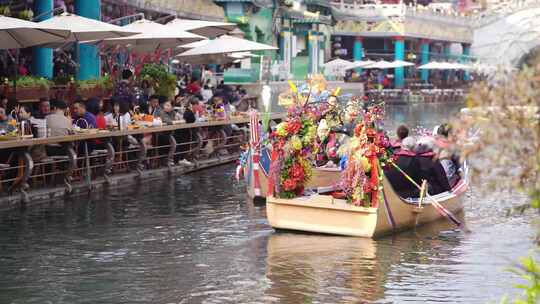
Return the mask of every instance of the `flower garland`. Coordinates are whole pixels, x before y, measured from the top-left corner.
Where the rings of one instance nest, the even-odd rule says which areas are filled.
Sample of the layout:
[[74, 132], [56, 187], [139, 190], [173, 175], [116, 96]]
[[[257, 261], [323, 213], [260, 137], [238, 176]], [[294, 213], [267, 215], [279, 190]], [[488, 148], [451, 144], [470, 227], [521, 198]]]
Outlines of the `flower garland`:
[[273, 147], [273, 158], [271, 170], [271, 176], [274, 180], [274, 194], [282, 198], [292, 198], [298, 196], [303, 195], [305, 186], [312, 176], [312, 166], [311, 162], [316, 151], [315, 141], [317, 128], [315, 122], [316, 116], [311, 115], [311, 112], [307, 111], [301, 106], [294, 106], [289, 109], [289, 119], [277, 125], [275, 130], [271, 136]]
[[354, 136], [351, 140], [349, 150], [347, 153], [347, 165], [342, 175], [340, 186], [347, 201], [357, 206], [374, 207], [378, 206], [379, 192], [382, 188], [382, 176], [381, 167], [389, 160], [389, 153], [387, 149], [390, 146], [388, 140], [381, 128], [384, 115], [384, 109], [382, 105], [375, 105], [363, 111], [363, 120], [355, 127]]

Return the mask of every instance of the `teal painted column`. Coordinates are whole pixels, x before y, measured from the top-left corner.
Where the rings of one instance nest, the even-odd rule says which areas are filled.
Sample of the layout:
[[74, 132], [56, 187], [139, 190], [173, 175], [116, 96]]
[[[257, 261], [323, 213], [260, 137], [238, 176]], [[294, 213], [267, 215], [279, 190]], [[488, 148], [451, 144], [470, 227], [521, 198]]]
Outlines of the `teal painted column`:
[[[451, 59], [451, 44], [449, 43], [444, 43], [443, 47], [443, 51], [444, 61], [449, 62]], [[450, 77], [450, 70], [446, 70], [444, 73], [444, 80], [448, 80]]]
[[[353, 60], [356, 61], [360, 61], [364, 57], [363, 42], [363, 38], [358, 36], [356, 36], [354, 41], [353, 48]], [[360, 68], [359, 68], [355, 70], [358, 74], [362, 73], [362, 69]]]
[[362, 60], [363, 56], [364, 58], [363, 43], [363, 38], [361, 37], [355, 37], [355, 39], [353, 47], [353, 59], [356, 61]]
[[[462, 46], [462, 59], [461, 57], [462, 63], [466, 64], [466, 63], [470, 62], [470, 53], [471, 45], [469, 44], [463, 43]], [[470, 79], [470, 75], [468, 71], [465, 71], [464, 75], [464, 79], [465, 81], [469, 81]]]
[[[78, 52], [77, 61], [79, 65], [77, 76], [77, 79], [82, 80], [95, 79], [100, 77], [101, 67], [98, 49], [96, 46], [82, 44], [78, 44]], [[81, 16], [97, 20], [101, 20], [101, 0], [75, 0], [75, 13]]]
[[[44, 78], [53, 79], [53, 50], [49, 48], [34, 47], [32, 50], [33, 56], [32, 72], [37, 76], [46, 77]], [[35, 16], [45, 14], [36, 21], [43, 21], [52, 17], [53, 15], [53, 0], [34, 0], [34, 12]]]
[[[405, 42], [403, 37], [395, 37], [394, 40], [394, 54], [395, 60], [404, 60], [405, 54]], [[404, 68], [402, 67], [398, 67], [400, 68], [395, 68], [394, 77], [394, 83], [396, 88], [403, 88], [405, 84], [404, 73]]]
[[[429, 63], [429, 55], [430, 49], [429, 40], [422, 39], [420, 43], [421, 66], [426, 64]], [[420, 73], [421, 73], [421, 80], [426, 83], [429, 81], [429, 70], [425, 69], [422, 69]]]

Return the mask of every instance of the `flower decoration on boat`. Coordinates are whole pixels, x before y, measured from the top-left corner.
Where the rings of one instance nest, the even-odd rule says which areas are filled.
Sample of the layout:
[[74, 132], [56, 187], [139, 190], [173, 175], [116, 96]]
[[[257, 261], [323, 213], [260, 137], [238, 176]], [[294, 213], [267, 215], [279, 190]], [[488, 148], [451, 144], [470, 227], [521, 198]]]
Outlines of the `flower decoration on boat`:
[[381, 182], [382, 178], [381, 166], [383, 166], [389, 158], [389, 153], [387, 149], [389, 145], [388, 139], [382, 130], [382, 120], [384, 116], [384, 109], [382, 105], [377, 105], [373, 106], [369, 106], [366, 110], [362, 110], [362, 121], [355, 127], [354, 134], [347, 151], [345, 152], [347, 157], [347, 165], [343, 173], [340, 185], [343, 192], [343, 196], [351, 203], [358, 206], [374, 207], [378, 206], [379, 192], [382, 188]]
[[271, 175], [271, 179], [274, 179], [273, 184], [275, 188], [275, 192], [279, 197], [290, 198], [303, 194], [305, 186], [311, 177], [311, 160], [316, 152], [315, 140], [317, 129], [315, 121], [298, 105], [289, 110], [289, 114], [288, 121], [278, 124], [271, 136], [271, 140], [273, 145]]

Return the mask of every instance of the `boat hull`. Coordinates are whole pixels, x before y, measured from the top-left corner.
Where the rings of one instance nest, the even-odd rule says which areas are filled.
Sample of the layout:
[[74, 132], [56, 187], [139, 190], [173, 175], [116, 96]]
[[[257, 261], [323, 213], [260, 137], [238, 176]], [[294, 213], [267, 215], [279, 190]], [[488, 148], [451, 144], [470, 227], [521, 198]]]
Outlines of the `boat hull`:
[[[309, 188], [330, 187], [335, 185], [340, 182], [341, 174], [338, 169], [314, 168], [312, 178], [308, 183], [306, 187]], [[250, 172], [251, 176], [247, 185], [247, 193], [250, 198], [260, 197], [265, 198], [268, 192], [268, 178], [263, 172], [259, 172], [260, 190], [260, 195], [256, 195], [255, 192], [253, 180], [253, 172]]]
[[[273, 228], [328, 234], [373, 238], [406, 230], [444, 218], [428, 200], [420, 207], [416, 204], [404, 200], [395, 193], [386, 179], [383, 180], [385, 202], [374, 208], [359, 207], [348, 204], [343, 200], [335, 199], [330, 196], [317, 195], [292, 199], [281, 199], [268, 196], [266, 205], [268, 221]], [[454, 214], [461, 212], [463, 208], [461, 198], [463, 191], [459, 193], [449, 193], [437, 201], [447, 210]]]

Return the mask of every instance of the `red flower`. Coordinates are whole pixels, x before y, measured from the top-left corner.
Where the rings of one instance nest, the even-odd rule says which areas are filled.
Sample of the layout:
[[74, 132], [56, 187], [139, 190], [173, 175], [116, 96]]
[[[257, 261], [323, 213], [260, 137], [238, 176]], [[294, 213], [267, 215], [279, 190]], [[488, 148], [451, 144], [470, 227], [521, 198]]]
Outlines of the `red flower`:
[[283, 183], [283, 185], [282, 185], [285, 191], [291, 191], [295, 189], [297, 185], [296, 186], [296, 181], [293, 179], [286, 179]]
[[304, 179], [304, 168], [299, 164], [294, 164], [289, 170], [289, 174], [291, 177], [300, 181], [303, 181]]
[[363, 125], [362, 124], [358, 124], [355, 129], [354, 132], [357, 137], [361, 135], [363, 129]]
[[302, 126], [300, 122], [296, 121], [292, 121], [288, 123], [286, 129], [289, 134], [297, 134], [301, 128]]

